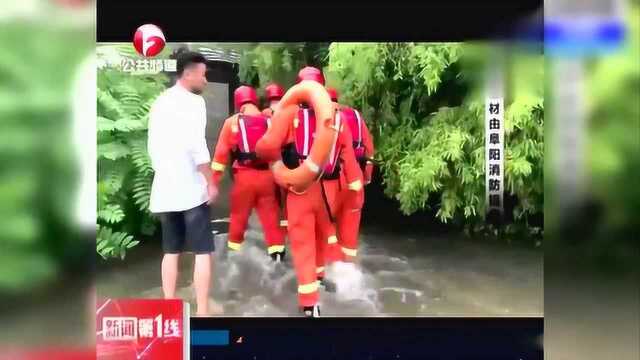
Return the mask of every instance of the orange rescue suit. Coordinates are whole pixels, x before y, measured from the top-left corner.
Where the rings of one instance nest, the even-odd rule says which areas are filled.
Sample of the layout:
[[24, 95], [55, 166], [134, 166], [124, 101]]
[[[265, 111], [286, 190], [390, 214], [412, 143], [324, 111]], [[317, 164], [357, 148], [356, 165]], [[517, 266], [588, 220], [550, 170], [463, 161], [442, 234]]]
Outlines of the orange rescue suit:
[[[233, 183], [230, 196], [231, 202], [230, 225], [228, 239], [228, 247], [233, 250], [239, 250], [244, 240], [244, 236], [251, 210], [255, 208], [263, 229], [269, 255], [276, 253], [283, 253], [285, 248], [284, 242], [285, 232], [279, 225], [279, 206], [276, 196], [277, 189], [273, 176], [266, 162], [255, 161], [243, 162], [234, 158], [232, 167]], [[213, 177], [214, 183], [219, 184], [226, 166], [231, 160], [232, 154], [237, 153], [240, 146], [238, 142], [240, 131], [245, 131], [239, 122], [240, 115], [262, 116], [258, 108], [252, 104], [246, 104], [241, 108], [241, 112], [225, 120], [219, 136], [212, 162]]]
[[[300, 194], [288, 188], [286, 203], [288, 223], [288, 234], [290, 241], [293, 260], [298, 282], [298, 297], [300, 306], [306, 307], [316, 305], [319, 298], [318, 288], [319, 284], [318, 280], [324, 276], [325, 254], [328, 242], [335, 242], [335, 228], [331, 222], [328, 210], [324, 199], [321, 181], [316, 181], [305, 191]], [[344, 167], [344, 177], [348, 183], [362, 182], [362, 174], [356, 161], [352, 146], [352, 139], [346, 126], [338, 126], [339, 130], [334, 149], [338, 153], [339, 161]], [[300, 119], [296, 118], [293, 124], [289, 124], [285, 138], [270, 137], [266, 136], [261, 139], [256, 146], [256, 150], [259, 156], [270, 161], [280, 160], [281, 149], [295, 142], [296, 128], [300, 123]]]
[[[280, 208], [280, 221], [279, 223], [281, 227], [288, 227], [288, 222], [286, 216], [286, 197], [287, 191], [284, 187], [278, 186], [277, 200], [278, 200]], [[273, 111], [272, 107], [268, 107], [262, 110], [262, 115], [266, 116], [270, 122], [273, 115]]]
[[[327, 252], [327, 263], [338, 261], [352, 261], [357, 256], [359, 229], [361, 218], [361, 212], [364, 202], [364, 191], [352, 191], [361, 185], [357, 183], [349, 183], [343, 175], [338, 179], [324, 180], [325, 187], [333, 213], [337, 229], [337, 245], [331, 245]], [[352, 117], [352, 127], [346, 126], [353, 140], [354, 147], [361, 147], [357, 153], [362, 156], [357, 157], [356, 152], [351, 152], [362, 170], [365, 185], [371, 182], [373, 163], [369, 160], [373, 158], [374, 148], [372, 138], [364, 120], [360, 118], [359, 112], [351, 108], [334, 103], [342, 113], [346, 123], [348, 115]]]

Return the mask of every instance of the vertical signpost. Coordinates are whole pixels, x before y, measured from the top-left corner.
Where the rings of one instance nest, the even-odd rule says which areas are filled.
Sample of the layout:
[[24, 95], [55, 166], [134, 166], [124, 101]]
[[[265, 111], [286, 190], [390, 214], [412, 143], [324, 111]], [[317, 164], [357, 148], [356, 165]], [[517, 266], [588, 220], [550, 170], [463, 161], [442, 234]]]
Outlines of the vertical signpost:
[[485, 195], [487, 220], [495, 224], [501, 223], [504, 213], [504, 162], [505, 158], [504, 145], [504, 122], [505, 118], [504, 91], [504, 68], [503, 60], [506, 54], [505, 49], [501, 46], [494, 50], [498, 58], [493, 62], [488, 70], [486, 81], [485, 118], [485, 186], [486, 190]]
[[488, 214], [497, 211], [502, 217], [503, 213], [504, 163], [504, 103], [503, 98], [495, 97], [489, 97], [486, 99], [485, 114], [485, 148], [486, 194], [487, 210]]

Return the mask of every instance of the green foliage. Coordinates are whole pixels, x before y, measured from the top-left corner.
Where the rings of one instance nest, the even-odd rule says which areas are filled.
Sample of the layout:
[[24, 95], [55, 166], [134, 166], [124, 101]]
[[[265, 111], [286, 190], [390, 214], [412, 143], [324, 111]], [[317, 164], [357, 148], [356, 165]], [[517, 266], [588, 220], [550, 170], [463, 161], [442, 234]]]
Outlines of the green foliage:
[[[484, 99], [481, 90], [490, 49], [483, 45], [447, 43], [332, 43], [327, 48], [317, 44], [262, 44], [245, 48], [240, 68], [241, 81], [263, 88], [269, 81], [277, 81], [286, 86], [293, 84], [297, 70], [307, 64], [322, 66], [329, 86], [336, 87], [341, 94], [341, 102], [361, 109], [376, 144], [376, 157], [384, 182], [386, 195], [398, 199], [401, 211], [408, 214], [424, 209], [433, 210], [442, 222], [462, 223], [481, 230], [485, 211], [484, 146]], [[506, 149], [505, 190], [518, 198], [513, 214], [518, 224], [527, 225], [528, 216], [542, 211], [543, 201], [543, 56], [526, 56], [510, 51], [506, 63], [507, 80], [505, 131]]]
[[[384, 181], [386, 194], [398, 200], [402, 211], [408, 214], [435, 206], [436, 216], [443, 222], [455, 221], [477, 226], [484, 218], [484, 101], [479, 90], [488, 50], [481, 46], [456, 44], [383, 43], [379, 44], [331, 43], [327, 71], [330, 85], [337, 87], [342, 95], [341, 102], [357, 107], [361, 110], [375, 138], [377, 159]], [[507, 86], [505, 128], [506, 148], [505, 191], [516, 196], [518, 201], [513, 214], [517, 221], [526, 224], [528, 216], [542, 211], [543, 201], [543, 71], [542, 57], [515, 55], [507, 61], [507, 78], [511, 80]], [[527, 82], [521, 81], [520, 74], [527, 72]]]
[[168, 80], [165, 74], [151, 75], [131, 75], [114, 68], [103, 68], [98, 70], [98, 124], [98, 215], [99, 229], [97, 243], [97, 251], [103, 258], [116, 257], [124, 258], [126, 251], [141, 242], [133, 238], [142, 234], [149, 235], [155, 231], [156, 223], [148, 209], [153, 171], [146, 147], [148, 115], [151, 105], [156, 98], [166, 87]]
[[608, 228], [606, 232], [610, 233], [611, 229], [627, 227], [635, 230], [640, 224], [638, 213], [640, 206], [640, 188], [636, 179], [640, 179], [640, 137], [638, 131], [640, 127], [640, 107], [637, 102], [640, 97], [640, 7], [637, 3], [630, 7], [627, 17], [627, 36], [624, 46], [618, 51], [610, 55], [587, 64], [585, 71], [588, 76], [585, 88], [585, 95], [590, 108], [589, 117], [587, 159], [591, 177], [590, 189], [597, 200], [602, 203], [606, 214], [605, 223]]
[[99, 210], [97, 214], [98, 218], [110, 224], [116, 224], [120, 222], [124, 219], [125, 215], [120, 205], [116, 204], [109, 204], [104, 208]]
[[[79, 65], [93, 50], [92, 31], [87, 28], [68, 28], [56, 25], [56, 16], [43, 15], [48, 21], [31, 20], [29, 14], [41, 13], [35, 6], [27, 13], [15, 10], [25, 4], [4, 2], [0, 36], [0, 135], [0, 245], [0, 292], [4, 295], [27, 292], [44, 285], [51, 284], [61, 272], [83, 263], [86, 256], [75, 256], [81, 252], [73, 221], [74, 194], [77, 186], [75, 169], [77, 165], [71, 139], [71, 88]], [[19, 13], [25, 16], [14, 17]]]
[[241, 82], [255, 86], [260, 96], [265, 86], [271, 82], [276, 82], [287, 88], [294, 84], [297, 72], [301, 68], [308, 65], [315, 66], [321, 66], [323, 61], [326, 57], [327, 47], [325, 44], [315, 43], [262, 43], [253, 45], [243, 49], [239, 69], [239, 77]]
[[111, 228], [102, 226], [99, 226], [97, 236], [97, 252], [104, 258], [119, 257], [124, 260], [127, 250], [139, 244], [139, 240], [134, 240], [133, 236], [128, 234], [125, 232], [113, 232]]

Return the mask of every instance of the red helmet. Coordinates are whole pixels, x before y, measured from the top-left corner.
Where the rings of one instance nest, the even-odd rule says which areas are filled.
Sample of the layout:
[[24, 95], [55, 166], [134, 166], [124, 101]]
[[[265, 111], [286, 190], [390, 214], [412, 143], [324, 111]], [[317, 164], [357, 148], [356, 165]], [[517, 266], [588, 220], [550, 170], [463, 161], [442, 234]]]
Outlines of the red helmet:
[[296, 84], [304, 80], [312, 80], [318, 82], [324, 86], [325, 80], [321, 70], [315, 67], [307, 66], [300, 70], [298, 74]]
[[331, 99], [333, 102], [337, 102], [338, 100], [338, 93], [336, 89], [331, 87], [327, 87], [326, 89], [329, 94]]
[[237, 111], [240, 107], [246, 103], [251, 103], [257, 106], [258, 100], [256, 91], [253, 87], [247, 86], [239, 86], [234, 92], [234, 104]]
[[276, 100], [281, 98], [284, 94], [284, 90], [280, 85], [275, 83], [271, 83], [265, 87], [265, 95], [268, 101], [269, 100], [276, 99]]

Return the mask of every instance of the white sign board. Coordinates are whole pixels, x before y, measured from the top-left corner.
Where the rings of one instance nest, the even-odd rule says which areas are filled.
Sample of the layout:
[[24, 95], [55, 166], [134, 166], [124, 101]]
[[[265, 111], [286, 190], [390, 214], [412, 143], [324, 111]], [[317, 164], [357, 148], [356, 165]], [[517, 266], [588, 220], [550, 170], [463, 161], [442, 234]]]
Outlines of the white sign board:
[[503, 211], [504, 167], [504, 107], [503, 98], [490, 97], [486, 99], [485, 112], [485, 164], [486, 196], [487, 212], [494, 210], [498, 210], [502, 215]]

